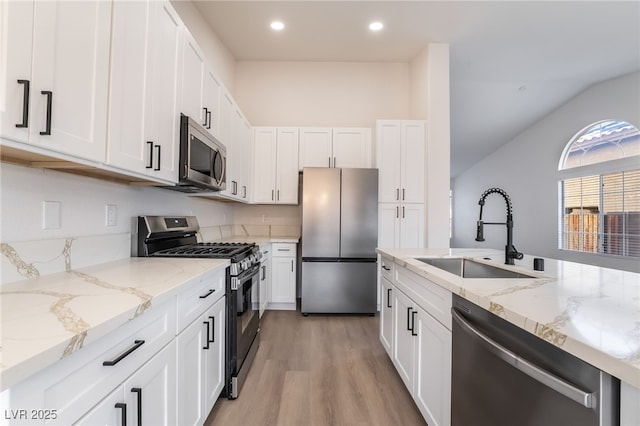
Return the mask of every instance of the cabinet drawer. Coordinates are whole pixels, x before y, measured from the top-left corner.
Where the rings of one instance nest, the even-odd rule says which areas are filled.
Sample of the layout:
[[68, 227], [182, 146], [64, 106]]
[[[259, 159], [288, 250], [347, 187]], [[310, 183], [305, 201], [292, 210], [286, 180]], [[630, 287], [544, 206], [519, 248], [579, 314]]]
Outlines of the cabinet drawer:
[[389, 282], [393, 282], [393, 271], [394, 265], [393, 261], [389, 258], [385, 257], [381, 257], [380, 260], [380, 272], [381, 276], [385, 277]]
[[[174, 297], [168, 302], [148, 310], [142, 315], [132, 320], [106, 336], [72, 354], [30, 379], [17, 385], [26, 389], [34, 389], [42, 392], [40, 396], [43, 400], [43, 408], [56, 411], [57, 418], [45, 424], [72, 424], [88, 411], [174, 338], [176, 327], [176, 302]], [[115, 365], [104, 365], [103, 362], [111, 362]]]
[[452, 296], [450, 291], [402, 267], [395, 265], [394, 269], [395, 281], [396, 285], [428, 313], [450, 330], [452, 321], [451, 316], [450, 309], [452, 305]]
[[225, 281], [226, 267], [220, 267], [204, 275], [190, 285], [189, 288], [179, 294], [177, 300], [177, 335], [188, 325], [225, 294]]
[[272, 257], [287, 257], [296, 256], [296, 243], [272, 243]]

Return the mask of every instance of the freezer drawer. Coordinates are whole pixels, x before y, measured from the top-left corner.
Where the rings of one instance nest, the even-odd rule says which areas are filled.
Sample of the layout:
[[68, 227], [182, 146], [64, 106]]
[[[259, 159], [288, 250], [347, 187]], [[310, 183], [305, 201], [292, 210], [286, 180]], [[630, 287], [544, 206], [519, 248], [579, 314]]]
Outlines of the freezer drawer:
[[377, 309], [377, 297], [376, 264], [375, 260], [370, 262], [316, 262], [302, 261], [301, 311], [303, 314], [314, 313], [367, 313], [374, 314]]

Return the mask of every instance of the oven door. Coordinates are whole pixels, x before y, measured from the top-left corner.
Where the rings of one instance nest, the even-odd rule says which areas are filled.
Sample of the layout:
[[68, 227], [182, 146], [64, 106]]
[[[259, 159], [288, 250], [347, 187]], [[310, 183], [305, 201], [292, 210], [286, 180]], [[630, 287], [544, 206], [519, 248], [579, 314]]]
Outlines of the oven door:
[[[235, 310], [232, 321], [235, 323], [236, 359], [235, 374], [241, 369], [253, 342], [258, 332], [259, 326], [259, 272], [260, 266], [257, 264], [237, 277], [237, 290], [232, 290], [232, 298]], [[230, 323], [230, 327], [235, 326]]]

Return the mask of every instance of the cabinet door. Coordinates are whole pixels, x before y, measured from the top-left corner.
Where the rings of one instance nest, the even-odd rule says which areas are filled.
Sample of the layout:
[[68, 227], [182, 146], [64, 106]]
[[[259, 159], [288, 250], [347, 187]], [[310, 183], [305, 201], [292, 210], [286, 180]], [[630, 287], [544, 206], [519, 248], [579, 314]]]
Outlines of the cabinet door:
[[259, 127], [254, 129], [253, 151], [254, 165], [253, 200], [256, 203], [263, 203], [268, 204], [275, 203], [276, 173], [276, 158], [277, 152], [276, 148], [277, 140], [277, 132], [276, 128], [271, 128]]
[[392, 305], [394, 330], [393, 352], [392, 360], [400, 376], [411, 394], [413, 394], [413, 383], [415, 360], [415, 335], [414, 319], [415, 315], [411, 314], [415, 311], [416, 306], [408, 297], [401, 292], [396, 290], [394, 293]]
[[204, 321], [205, 316], [203, 314], [176, 337], [177, 347], [177, 377], [178, 386], [177, 399], [178, 403], [177, 408], [178, 420], [176, 424], [183, 425], [202, 425], [205, 419], [204, 408], [204, 349], [206, 338], [206, 331]]
[[[109, 52], [111, 25], [111, 2], [97, 1], [54, 1], [46, 2], [36, 1], [33, 28], [33, 61], [32, 66], [30, 143], [90, 160], [104, 161], [107, 131], [107, 105], [109, 78]], [[50, 134], [41, 135], [49, 128]], [[47, 96], [43, 91], [51, 92], [51, 96]]]
[[333, 141], [332, 145], [333, 157], [333, 167], [342, 168], [367, 168], [371, 167], [371, 133], [370, 129], [362, 128], [337, 128], [333, 130]]
[[270, 303], [296, 303], [296, 292], [295, 280], [296, 272], [295, 257], [272, 257], [272, 268], [273, 272], [271, 286]]
[[[124, 390], [123, 386], [118, 386], [112, 393], [107, 396], [76, 423], [73, 423], [80, 426], [96, 426], [100, 425], [109, 426], [123, 426], [126, 424], [131, 424], [127, 419], [129, 412], [134, 408], [129, 405], [125, 405]], [[123, 419], [123, 413], [125, 417]]]
[[393, 350], [392, 352], [393, 338], [393, 306], [394, 288], [390, 281], [383, 277], [380, 280], [381, 287], [380, 302], [381, 302], [380, 311], [380, 340], [388, 355], [392, 358]]
[[242, 153], [239, 161], [241, 162], [242, 168], [240, 193], [239, 195], [243, 201], [248, 202], [250, 201], [253, 188], [252, 187], [251, 176], [252, 176], [250, 168], [251, 162], [251, 144], [252, 134], [251, 127], [246, 118], [241, 117], [240, 128], [240, 137], [242, 149]]
[[451, 345], [452, 337], [451, 332], [421, 308], [416, 307], [417, 313], [415, 328], [418, 335], [416, 345], [416, 361], [414, 399], [423, 416], [429, 425], [448, 425], [451, 421], [450, 415], [451, 399]]
[[294, 128], [279, 128], [277, 132], [276, 191], [276, 199], [277, 203], [288, 204], [298, 204], [298, 129]]
[[424, 121], [402, 121], [402, 127], [401, 136], [402, 144], [401, 149], [400, 176], [401, 187], [400, 200], [404, 202], [419, 203], [423, 203], [425, 199], [425, 166], [426, 162], [425, 153], [425, 126]]
[[399, 235], [399, 244], [395, 247], [400, 248], [419, 248], [424, 247], [425, 232], [424, 231], [425, 216], [424, 211], [424, 204], [417, 203], [415, 204], [401, 204], [399, 207], [400, 218]]
[[[0, 136], [6, 138], [25, 143], [29, 141], [29, 130], [32, 125], [31, 115], [33, 111], [29, 96], [24, 92], [27, 84], [32, 87], [31, 59], [33, 36], [33, 23], [34, 1], [1, 1], [0, 6], [0, 18], [3, 28], [0, 34]], [[35, 96], [32, 92], [31, 96]]]
[[379, 191], [378, 202], [399, 202], [400, 186], [401, 131], [400, 121], [393, 120], [381, 120], [377, 122], [376, 132], [377, 146], [377, 166], [379, 170]]
[[128, 424], [135, 424], [165, 426], [177, 425], [176, 410], [176, 350], [175, 341], [172, 341], [128, 379], [124, 384], [124, 390], [127, 407]]
[[378, 203], [378, 247], [387, 248], [397, 248], [399, 245], [399, 239], [400, 225], [399, 214], [400, 208], [398, 203]]
[[299, 128], [299, 171], [306, 167], [331, 167], [333, 162], [332, 155], [332, 128]]
[[260, 306], [260, 316], [262, 316], [268, 304], [269, 298], [269, 293], [271, 286], [271, 256], [269, 255], [264, 258], [261, 265], [260, 278], [259, 292]]
[[184, 34], [182, 71], [182, 113], [192, 118], [202, 125], [205, 125], [204, 119], [203, 98], [204, 93], [203, 86], [205, 71], [205, 61], [204, 56], [189, 31], [185, 29]]
[[206, 69], [204, 77], [203, 109], [203, 113], [208, 115], [204, 117], [205, 128], [216, 138], [220, 139], [220, 106], [221, 84], [217, 77], [213, 73], [210, 69]]
[[208, 340], [207, 349], [204, 349], [203, 367], [204, 381], [204, 410], [203, 417], [205, 420], [210, 411], [213, 407], [224, 386], [225, 374], [225, 299], [223, 296], [204, 314], [203, 321], [209, 321], [211, 325], [209, 327], [210, 336], [205, 336]]

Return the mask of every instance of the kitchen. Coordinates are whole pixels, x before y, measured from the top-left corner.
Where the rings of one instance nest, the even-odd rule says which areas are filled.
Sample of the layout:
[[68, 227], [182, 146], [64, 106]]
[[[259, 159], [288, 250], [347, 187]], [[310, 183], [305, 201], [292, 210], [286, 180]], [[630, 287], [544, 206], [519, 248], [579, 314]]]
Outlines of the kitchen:
[[[391, 63], [361, 64], [356, 62], [292, 63], [235, 61], [204, 21], [197, 7], [187, 2], [177, 2], [174, 6], [224, 83], [234, 89], [233, 96], [253, 125], [340, 126], [373, 127], [376, 118], [426, 118], [430, 124], [428, 141], [448, 141], [448, 91], [444, 82], [448, 77], [448, 47], [436, 45], [422, 52], [410, 63]], [[2, 241], [7, 243], [87, 237], [87, 245], [79, 238], [72, 243], [81, 250], [87, 250], [88, 258], [109, 260], [110, 251], [122, 251], [123, 241], [131, 230], [131, 218], [143, 214], [167, 215], [167, 206], [172, 205], [170, 214], [197, 215], [201, 227], [220, 237], [247, 233], [247, 226], [252, 226], [264, 233], [279, 232], [286, 237], [292, 227], [300, 229], [301, 220], [297, 206], [254, 206], [203, 200], [145, 186], [126, 186], [92, 178], [81, 178], [44, 169], [34, 169], [2, 163]], [[441, 143], [430, 153], [426, 179], [429, 204], [425, 222], [427, 248], [449, 246], [448, 227], [441, 224], [449, 222], [449, 165], [448, 143]], [[506, 189], [513, 198], [516, 211], [516, 243], [524, 252], [533, 252], [525, 243], [536, 238], [525, 235], [522, 224], [534, 222], [534, 208], [526, 204], [528, 200], [516, 197], [520, 189], [509, 185]], [[468, 190], [471, 207], [456, 210], [468, 210], [475, 218], [454, 223], [454, 238], [464, 238], [457, 230], [475, 224], [477, 199], [485, 188]], [[53, 202], [54, 217], [52, 229], [41, 229], [43, 201]], [[116, 206], [116, 225], [105, 226], [105, 205]], [[453, 181], [454, 196], [467, 193], [464, 188], [456, 192], [456, 183], [468, 179], [463, 176]], [[281, 98], [291, 91], [301, 94], [302, 100]], [[436, 83], [436, 87], [423, 97], [418, 96], [420, 87], [432, 87]], [[626, 93], [624, 89], [616, 87], [615, 99]], [[549, 257], [558, 257], [537, 248], [536, 253]], [[455, 247], [467, 247], [476, 243], [463, 241]], [[379, 97], [372, 103], [369, 93], [377, 93]], [[269, 108], [272, 102], [279, 103], [280, 108]], [[308, 87], [306, 81], [314, 81], [313, 90]], [[108, 244], [101, 249], [94, 248], [96, 244]], [[459, 232], [471, 236], [474, 230]], [[282, 86], [284, 80], [291, 82], [290, 86]], [[424, 79], [410, 77], [426, 74]], [[350, 102], [335, 102], [347, 98]], [[440, 87], [444, 93], [436, 93]], [[563, 143], [555, 150], [561, 150]]]

